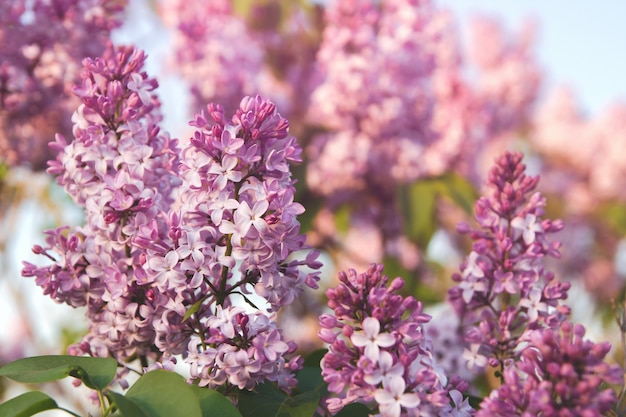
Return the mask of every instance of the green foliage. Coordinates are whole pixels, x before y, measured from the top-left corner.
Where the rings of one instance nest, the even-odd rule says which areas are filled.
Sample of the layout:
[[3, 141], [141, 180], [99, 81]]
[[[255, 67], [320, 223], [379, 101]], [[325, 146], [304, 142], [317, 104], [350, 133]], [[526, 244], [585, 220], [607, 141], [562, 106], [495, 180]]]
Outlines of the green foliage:
[[618, 202], [606, 203], [602, 205], [598, 211], [598, 220], [605, 224], [608, 228], [610, 230], [614, 231], [615, 236], [623, 236], [626, 232], [626, 207], [622, 204]]
[[368, 417], [372, 411], [368, 407], [363, 404], [359, 403], [353, 403], [344, 407], [340, 412], [335, 415], [335, 417]]
[[313, 352], [306, 357], [303, 364], [303, 368], [297, 373], [296, 377], [298, 381], [298, 386], [301, 392], [314, 391], [319, 393], [321, 397], [325, 396], [327, 392], [327, 384], [323, 379], [321, 372], [320, 361], [327, 352], [327, 349], [320, 349]]
[[[104, 417], [111, 415], [121, 417], [168, 417], [178, 415], [189, 417], [313, 417], [320, 403], [320, 398], [327, 393], [326, 385], [321, 376], [320, 361], [327, 350], [320, 350], [312, 353], [304, 362], [303, 368], [297, 375], [299, 386], [292, 395], [287, 395], [271, 383], [260, 384], [252, 391], [239, 391], [238, 396], [239, 411], [230, 400], [217, 391], [188, 384], [181, 375], [163, 370], [157, 370], [146, 373], [137, 380], [124, 395], [109, 389], [117, 369], [117, 363], [114, 359], [68, 356], [43, 356], [20, 359], [0, 368], [0, 375], [24, 383], [42, 383], [61, 379], [70, 376], [80, 379], [85, 385], [99, 392]], [[54, 400], [42, 392], [34, 391], [19, 396], [0, 405], [0, 415], [4, 417], [28, 417], [45, 410], [60, 408]]]
[[243, 417], [313, 417], [320, 401], [320, 392], [317, 390], [303, 392], [294, 396], [288, 396], [284, 393], [276, 388], [273, 384], [266, 383], [256, 387], [253, 391], [242, 391], [239, 396], [239, 410]]
[[57, 409], [58, 407], [56, 402], [46, 394], [38, 391], [32, 391], [19, 395], [19, 396], [0, 404], [0, 416], [5, 417], [29, 417], [46, 410]]
[[118, 413], [114, 414], [117, 416], [124, 417], [148, 417], [141, 409], [138, 405], [133, 402], [132, 400], [128, 399], [122, 395], [115, 392], [110, 392], [106, 394], [109, 401], [117, 407]]
[[197, 398], [202, 412], [202, 417], [210, 417], [214, 416], [219, 417], [242, 417], [241, 414], [233, 404], [233, 403], [217, 391], [193, 385], [190, 388]]
[[186, 382], [183, 377], [175, 373], [163, 370], [155, 370], [145, 374], [138, 380], [131, 387], [127, 392], [125, 398], [135, 403], [148, 417], [170, 417], [175, 415], [179, 415], [189, 417], [203, 417], [199, 404], [198, 398]]
[[0, 368], [0, 376], [4, 376], [18, 382], [27, 383], [40, 383], [54, 381], [70, 376], [80, 379], [88, 387], [100, 391], [107, 387], [114, 378], [117, 368], [117, 362], [111, 358], [80, 357], [65, 355], [49, 355], [19, 359]]
[[242, 391], [239, 396], [239, 410], [243, 417], [276, 417], [283, 401], [288, 397], [270, 383], [266, 383], [257, 386], [253, 391]]
[[400, 188], [399, 193], [399, 199], [408, 237], [422, 249], [426, 248], [438, 226], [437, 217], [437, 202], [439, 198], [447, 199], [463, 209], [466, 213], [471, 214], [478, 194], [474, 187], [468, 180], [457, 174], [449, 173], [437, 177], [421, 180]]
[[349, 230], [350, 226], [351, 209], [348, 204], [344, 204], [334, 211], [334, 216], [336, 228], [339, 233], [344, 234]]
[[309, 391], [299, 394], [293, 397], [288, 397], [282, 402], [276, 415], [276, 417], [312, 417], [317, 409], [320, 399], [320, 394], [315, 391]]

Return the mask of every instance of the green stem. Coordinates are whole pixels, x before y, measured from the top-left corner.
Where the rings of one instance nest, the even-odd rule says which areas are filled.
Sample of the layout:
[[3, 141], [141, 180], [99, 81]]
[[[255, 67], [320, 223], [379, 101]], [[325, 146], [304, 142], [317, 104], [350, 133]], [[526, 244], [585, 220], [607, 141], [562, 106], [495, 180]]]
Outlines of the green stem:
[[103, 417], [105, 417], [108, 415], [108, 411], [107, 407], [105, 403], [104, 397], [101, 390], [97, 390], [98, 398], [101, 406]]

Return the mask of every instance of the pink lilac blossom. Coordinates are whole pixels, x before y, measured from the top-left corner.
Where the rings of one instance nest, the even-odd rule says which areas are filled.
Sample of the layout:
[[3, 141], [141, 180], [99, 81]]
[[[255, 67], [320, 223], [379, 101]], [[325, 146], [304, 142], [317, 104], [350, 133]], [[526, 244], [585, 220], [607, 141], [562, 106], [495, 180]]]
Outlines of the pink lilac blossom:
[[404, 297], [398, 294], [403, 285], [402, 278], [396, 278], [388, 285], [389, 278], [382, 274], [384, 266], [372, 264], [366, 272], [359, 274], [354, 270], [339, 273], [339, 286], [327, 290], [328, 304], [333, 314], [323, 314], [319, 320], [321, 328], [319, 336], [330, 348], [321, 361], [322, 373], [331, 395], [325, 403], [329, 411], [334, 414], [346, 405], [356, 401], [363, 403], [382, 416], [391, 417], [420, 415], [445, 416], [470, 416], [473, 412], [467, 401], [462, 399], [461, 393], [468, 385], [456, 377], [449, 379], [433, 357], [431, 342], [426, 335], [424, 326], [431, 318], [422, 312], [422, 304], [412, 297]]
[[[325, 24], [316, 61], [316, 71], [307, 122], [321, 128], [321, 133], [315, 134], [307, 148], [307, 185], [313, 193], [323, 196], [326, 204], [333, 211], [344, 204], [350, 206], [348, 235], [325, 236], [331, 247], [344, 249], [335, 250], [339, 267], [366, 266], [373, 262], [382, 262], [384, 256], [399, 256], [407, 268], [415, 269], [419, 261], [419, 250], [406, 243], [396, 190], [398, 186], [425, 176], [424, 151], [437, 137], [429, 126], [433, 102], [428, 82], [433, 66], [433, 45], [436, 37], [429, 23], [434, 9], [429, 2], [402, 0], [388, 2], [362, 1], [335, 2], [325, 8]], [[364, 250], [360, 249], [363, 232], [375, 243]]]
[[261, 43], [255, 38], [247, 27], [245, 21], [233, 13], [231, 2], [227, 0], [220, 0], [208, 2], [201, 0], [192, 1], [168, 0], [161, 5], [163, 15], [167, 23], [176, 28], [174, 41], [175, 55], [171, 64], [190, 85], [194, 102], [192, 108], [199, 108], [210, 101], [222, 103], [228, 115], [236, 110], [242, 97], [246, 95], [267, 93], [263, 81], [269, 76], [263, 66], [264, 57]]
[[99, 55], [104, 49], [112, 29], [121, 24], [120, 14], [126, 1], [106, 0], [61, 0], [49, 1], [1, 0], [0, 5], [0, 94], [0, 148], [1, 162], [10, 165], [26, 165], [35, 170], [45, 169], [46, 162], [51, 156], [46, 144], [52, 140], [56, 131], [67, 135], [72, 134], [70, 116], [80, 101], [71, 93], [71, 86], [80, 80], [81, 60], [85, 57]]
[[74, 353], [104, 357], [113, 355], [120, 363], [137, 356], [155, 359], [159, 356], [153, 348], [155, 332], [151, 325], [151, 317], [145, 315], [146, 308], [164, 297], [154, 289], [141, 285], [141, 273], [146, 258], [135, 242], [141, 229], [174, 202], [172, 192], [179, 183], [175, 173], [178, 157], [177, 142], [159, 130], [159, 102], [154, 92], [158, 83], [142, 71], [146, 55], [131, 47], [115, 47], [109, 45], [101, 58], [85, 58], [81, 84], [73, 90], [82, 102], [72, 117], [74, 139], [70, 144], [60, 133], [51, 145], [58, 158], [49, 162], [48, 172], [56, 176], [58, 182], [85, 212], [86, 224], [73, 230], [64, 227], [47, 232], [46, 248], [36, 245], [33, 250], [51, 260], [53, 264], [39, 267], [25, 262], [22, 275], [35, 277], [36, 282], [51, 298], [75, 307], [86, 306], [91, 329], [81, 342], [69, 350]]
[[475, 416], [483, 417], [540, 416], [544, 417], [577, 416], [599, 417], [604, 415], [612, 409], [616, 401], [615, 391], [605, 384], [618, 384], [622, 382], [622, 370], [616, 365], [610, 365], [603, 361], [611, 348], [607, 342], [599, 344], [583, 339], [585, 331], [583, 326], [565, 322], [553, 329], [543, 329], [531, 331], [528, 337], [528, 345], [520, 352], [520, 360], [516, 365], [504, 370], [504, 383], [483, 400]]
[[559, 257], [559, 243], [551, 240], [550, 235], [562, 229], [562, 222], [543, 219], [545, 198], [535, 191], [539, 178], [526, 175], [521, 153], [506, 152], [498, 158], [489, 175], [488, 184], [493, 190], [492, 196], [479, 198], [475, 206], [475, 216], [481, 228], [472, 230], [467, 224], [459, 224], [459, 231], [469, 234], [473, 240], [472, 251], [461, 266], [461, 272], [453, 275], [453, 279], [457, 284], [449, 290], [449, 299], [460, 318], [468, 348], [464, 357], [473, 365], [484, 366], [488, 363], [502, 369], [509, 360], [519, 358], [519, 348], [526, 340], [528, 331], [544, 328], [557, 328], [569, 312], [569, 308], [561, 303], [566, 298], [570, 283], [557, 281], [553, 274], [544, 268], [543, 261], [546, 256]]
[[[337, 169], [357, 180], [363, 189], [413, 180], [425, 174], [418, 160], [424, 148], [436, 138], [428, 127], [432, 102], [426, 85], [433, 65], [432, 53], [429, 48], [432, 36], [425, 28], [432, 13], [432, 6], [427, 2], [397, 0], [381, 3], [352, 0], [333, 3], [326, 8], [323, 38], [317, 57], [319, 83], [312, 93], [309, 120], [333, 131], [315, 138], [311, 150], [313, 157], [309, 166], [308, 181], [312, 189], [325, 195], [344, 192], [352, 183], [344, 184], [332, 170]], [[350, 146], [341, 146], [346, 140], [350, 140]], [[380, 166], [390, 167], [381, 171]], [[354, 153], [355, 146], [360, 152]]]
[[496, 20], [485, 17], [474, 19], [471, 26], [472, 39], [470, 53], [470, 58], [478, 68], [477, 93], [483, 105], [482, 109], [488, 121], [488, 129], [495, 133], [509, 131], [516, 128], [522, 128], [529, 122], [533, 107], [537, 99], [541, 82], [541, 71], [533, 56], [532, 50], [535, 34], [535, 25], [530, 21], [525, 23], [517, 37], [512, 36], [506, 37], [502, 25]]

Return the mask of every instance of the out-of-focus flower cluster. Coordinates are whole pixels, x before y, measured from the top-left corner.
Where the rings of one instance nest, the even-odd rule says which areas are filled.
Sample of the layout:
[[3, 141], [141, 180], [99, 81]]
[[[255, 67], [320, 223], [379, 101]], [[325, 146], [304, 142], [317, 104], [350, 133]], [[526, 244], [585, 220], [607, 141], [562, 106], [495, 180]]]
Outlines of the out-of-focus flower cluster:
[[72, 85], [78, 81], [82, 58], [101, 55], [113, 29], [121, 24], [121, 12], [125, 1], [113, 0], [38, 0], [34, 1], [18, 0], [1, 0], [0, 8], [0, 162], [9, 165], [25, 165], [36, 170], [45, 170], [47, 160], [53, 157], [46, 146], [58, 131], [68, 136], [71, 131], [70, 117], [79, 103], [71, 91]]

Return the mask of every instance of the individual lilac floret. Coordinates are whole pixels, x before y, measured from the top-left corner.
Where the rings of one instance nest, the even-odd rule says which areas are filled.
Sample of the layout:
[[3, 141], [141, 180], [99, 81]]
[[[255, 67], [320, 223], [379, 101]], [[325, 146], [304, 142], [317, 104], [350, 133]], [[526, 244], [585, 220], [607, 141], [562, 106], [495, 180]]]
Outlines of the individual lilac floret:
[[51, 146], [58, 153], [56, 160], [50, 161], [48, 173], [53, 174], [78, 205], [85, 209], [86, 224], [71, 231], [64, 228], [48, 231], [47, 247], [35, 246], [34, 252], [50, 259], [52, 264], [39, 267], [26, 262], [22, 275], [35, 277], [38, 284], [54, 299], [75, 307], [86, 306], [91, 331], [71, 352], [78, 354], [89, 354], [102, 357], [113, 356], [121, 362], [133, 357], [159, 357], [154, 348], [154, 330], [151, 325], [151, 317], [145, 312], [154, 310], [153, 303], [163, 302], [163, 295], [139, 283], [137, 273], [142, 270], [145, 256], [136, 244], [137, 233], [173, 203], [172, 191], [180, 183], [174, 174], [178, 157], [177, 142], [159, 130], [159, 102], [154, 92], [158, 84], [142, 70], [145, 60], [144, 53], [131, 47], [114, 47], [110, 44], [102, 57], [85, 59], [81, 85], [74, 89], [81, 103], [72, 117], [74, 138], [70, 143], [60, 134]]
[[585, 330], [583, 326], [564, 322], [559, 328], [531, 331], [528, 339], [530, 344], [521, 351], [520, 360], [516, 366], [504, 369], [504, 383], [488, 397], [482, 401], [477, 417], [497, 417], [530, 416], [555, 417], [568, 416], [602, 417], [614, 406], [616, 399], [614, 390], [604, 384], [618, 384], [622, 382], [622, 372], [619, 366], [606, 364], [603, 360], [611, 348], [607, 342], [599, 344], [583, 339]]
[[461, 272], [452, 277], [458, 284], [449, 291], [449, 298], [461, 320], [468, 346], [464, 356], [471, 366], [484, 367], [488, 362], [503, 369], [506, 360], [515, 358], [527, 331], [542, 328], [557, 328], [570, 310], [560, 302], [566, 298], [570, 283], [557, 282], [551, 272], [544, 270], [543, 261], [544, 256], [559, 257], [559, 243], [550, 240], [550, 235], [562, 229], [562, 222], [543, 219], [545, 200], [540, 193], [534, 191], [539, 178], [525, 175], [525, 167], [522, 163], [522, 154], [507, 152], [498, 158], [489, 174], [488, 183], [494, 190], [492, 196], [479, 198], [475, 206], [475, 215], [481, 229], [472, 230], [465, 224], [458, 226], [461, 232], [470, 234], [473, 241], [472, 251], [461, 266]]
[[293, 355], [297, 347], [294, 342], [285, 342], [281, 332], [277, 327], [274, 319], [261, 312], [247, 313], [242, 307], [230, 307], [223, 309], [218, 306], [216, 314], [206, 321], [204, 337], [193, 336], [189, 343], [186, 361], [191, 365], [190, 380], [198, 380], [200, 386], [208, 386], [213, 389], [224, 385], [241, 389], [251, 390], [258, 384], [267, 381], [276, 382], [280, 388], [288, 390], [298, 384], [292, 373], [302, 368], [302, 358]]
[[333, 310], [333, 315], [321, 315], [319, 337], [329, 345], [329, 350], [321, 361], [322, 374], [330, 392], [334, 394], [327, 401], [328, 410], [334, 414], [346, 405], [356, 401], [363, 403], [387, 417], [421, 415], [444, 416], [469, 416], [474, 412], [460, 394], [468, 386], [456, 378], [448, 379], [435, 362], [430, 341], [425, 335], [424, 326], [431, 318], [422, 312], [422, 305], [412, 297], [404, 297], [398, 294], [403, 285], [402, 278], [396, 278], [387, 286], [389, 279], [382, 274], [383, 265], [373, 265], [365, 272], [359, 275], [353, 269], [339, 274], [340, 285], [327, 291], [329, 307]]

